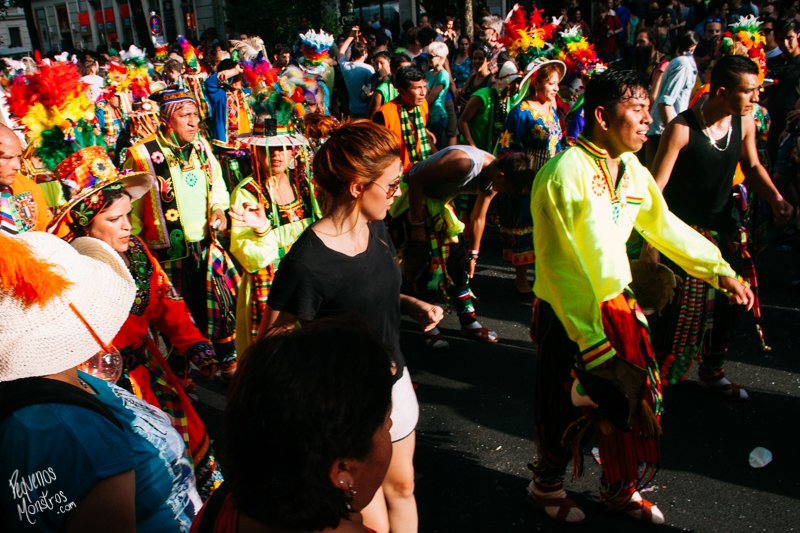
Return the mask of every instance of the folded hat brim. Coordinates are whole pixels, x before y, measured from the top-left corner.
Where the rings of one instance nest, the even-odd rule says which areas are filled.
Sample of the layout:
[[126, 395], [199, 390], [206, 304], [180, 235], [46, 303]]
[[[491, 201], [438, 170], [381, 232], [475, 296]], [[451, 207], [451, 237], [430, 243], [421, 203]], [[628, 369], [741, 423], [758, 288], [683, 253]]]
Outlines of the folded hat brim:
[[280, 134], [272, 136], [256, 135], [248, 135], [238, 138], [239, 142], [251, 146], [283, 147], [300, 146], [308, 146], [310, 141], [302, 134], [295, 133], [293, 134]]
[[116, 251], [103, 241], [87, 237], [78, 238], [69, 244], [55, 236], [40, 232], [27, 232], [14, 237], [25, 241], [34, 248], [36, 255], [57, 268], [70, 284], [63, 294], [52, 298], [43, 305], [23, 305], [18, 299], [5, 297], [1, 293], [4, 327], [0, 335], [0, 382], [58, 373], [81, 364], [102, 348], [76, 313], [69, 308], [69, 303], [74, 306], [103, 343], [110, 344], [128, 317], [136, 290], [131, 274]]
[[120, 173], [117, 179], [105, 182], [100, 186], [93, 187], [82, 191], [74, 196], [57, 211], [47, 229], [51, 233], [56, 233], [58, 229], [71, 209], [76, 205], [96, 192], [116, 184], [122, 184], [123, 188], [131, 197], [132, 202], [144, 196], [153, 185], [155, 180], [151, 173], [145, 172], [130, 172], [125, 174]]

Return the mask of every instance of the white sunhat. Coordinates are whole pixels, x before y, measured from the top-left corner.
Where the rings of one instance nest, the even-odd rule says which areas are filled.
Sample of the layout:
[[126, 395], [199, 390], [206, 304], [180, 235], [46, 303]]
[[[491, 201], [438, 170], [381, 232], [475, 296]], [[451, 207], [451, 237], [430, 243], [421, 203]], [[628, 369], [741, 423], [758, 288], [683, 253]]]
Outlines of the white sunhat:
[[[109, 345], [128, 317], [135, 294], [133, 279], [118, 253], [102, 241], [87, 237], [77, 238], [70, 244], [55, 236], [44, 232], [27, 232], [14, 237], [0, 237], [0, 347], [0, 382], [55, 374], [79, 365], [104, 348], [95, 338], [90, 327], [102, 342]], [[69, 304], [76, 308], [89, 327], [79, 317]]]
[[517, 65], [514, 61], [508, 60], [501, 66], [494, 78], [494, 82], [498, 89], [502, 90], [521, 77], [518, 71]]

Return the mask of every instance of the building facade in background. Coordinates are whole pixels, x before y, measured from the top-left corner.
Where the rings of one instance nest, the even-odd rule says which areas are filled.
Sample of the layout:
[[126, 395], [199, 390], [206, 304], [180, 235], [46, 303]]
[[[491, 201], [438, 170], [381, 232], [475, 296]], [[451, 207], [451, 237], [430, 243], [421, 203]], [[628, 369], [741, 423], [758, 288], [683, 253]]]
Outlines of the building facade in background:
[[32, 6], [36, 27], [44, 53], [70, 49], [95, 50], [102, 44], [118, 49], [134, 44], [140, 47], [146, 46], [150, 41], [149, 26], [151, 13], [155, 12], [161, 19], [165, 36], [168, 42], [173, 42], [179, 34], [197, 38], [207, 28], [215, 28], [222, 34], [224, 21], [224, 0], [32, 0]]
[[11, 7], [9, 2], [6, 1], [2, 7], [4, 16], [0, 17], [0, 57], [5, 56], [13, 56], [31, 53], [32, 47], [27, 28], [23, 9], [18, 7]]

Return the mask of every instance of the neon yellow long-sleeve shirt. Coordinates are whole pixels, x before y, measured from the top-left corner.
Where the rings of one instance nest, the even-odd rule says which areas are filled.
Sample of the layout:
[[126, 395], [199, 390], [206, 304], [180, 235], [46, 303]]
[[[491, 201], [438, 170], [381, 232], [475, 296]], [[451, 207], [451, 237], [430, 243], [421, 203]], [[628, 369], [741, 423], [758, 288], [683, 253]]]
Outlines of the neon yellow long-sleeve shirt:
[[619, 178], [615, 187], [605, 164], [608, 154], [581, 136], [576, 145], [551, 159], [537, 174], [531, 193], [531, 208], [534, 224], [534, 246], [536, 253], [534, 290], [537, 296], [549, 303], [563, 325], [570, 339], [577, 343], [586, 368], [590, 369], [610, 359], [615, 353], [603, 329], [600, 304], [620, 294], [632, 280], [625, 244], [634, 228], [656, 248], [691, 275], [706, 281], [717, 289], [719, 276], [737, 276], [713, 244], [670, 212], [652, 176], [631, 152], [620, 156]]

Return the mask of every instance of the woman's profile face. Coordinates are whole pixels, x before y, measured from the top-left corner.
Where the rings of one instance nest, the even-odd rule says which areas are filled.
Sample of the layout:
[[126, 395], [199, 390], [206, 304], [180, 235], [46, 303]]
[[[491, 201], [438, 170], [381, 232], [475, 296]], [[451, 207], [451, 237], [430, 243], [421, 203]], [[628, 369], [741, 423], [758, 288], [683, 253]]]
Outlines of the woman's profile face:
[[354, 479], [352, 489], [356, 492], [352, 504], [354, 510], [358, 511], [367, 506], [382, 483], [386, 475], [392, 456], [392, 445], [390, 433], [392, 422], [388, 412], [384, 422], [372, 436], [372, 447], [369, 453], [364, 459], [353, 461], [352, 473]]
[[391, 163], [387, 165], [383, 173], [376, 179], [365, 186], [360, 197], [362, 213], [368, 221], [383, 220], [396, 197], [400, 195], [399, 185], [402, 172], [402, 161], [398, 158]]
[[127, 194], [123, 194], [98, 214], [87, 228], [87, 235], [103, 241], [119, 253], [123, 253], [127, 252], [130, 240], [131, 230], [130, 214], [132, 209], [131, 204], [131, 199]]

